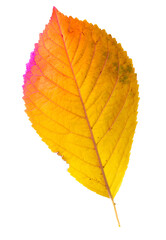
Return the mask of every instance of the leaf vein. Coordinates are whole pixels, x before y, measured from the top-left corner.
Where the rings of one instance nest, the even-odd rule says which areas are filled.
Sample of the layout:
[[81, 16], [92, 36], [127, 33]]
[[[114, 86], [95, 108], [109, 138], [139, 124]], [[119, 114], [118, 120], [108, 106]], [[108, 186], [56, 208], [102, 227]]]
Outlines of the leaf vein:
[[[84, 55], [86, 51], [86, 49], [88, 45], [87, 41], [88, 42], [87, 40], [86, 42], [86, 46], [85, 44], [84, 50], [80, 55], [78, 59], [73, 63], [73, 67], [74, 66], [81, 60]], [[82, 66], [81, 65], [81, 67], [82, 67]], [[79, 71], [78, 70], [78, 72], [79, 72]]]
[[128, 145], [129, 145], [130, 141], [128, 141], [127, 145], [124, 149], [121, 159], [119, 163], [118, 169], [117, 169], [111, 184], [110, 188], [111, 188], [116, 178], [120, 167], [125, 153]]
[[97, 144], [98, 146], [99, 143], [104, 137], [112, 128], [117, 119], [124, 108], [125, 104], [126, 104], [127, 98], [129, 94], [130, 90], [130, 85], [127, 93], [123, 104], [120, 110], [114, 120], [110, 127], [109, 127], [105, 133], [102, 137]]
[[[54, 131], [49, 128], [45, 126], [44, 126], [38, 122], [35, 123], [40, 126], [40, 127], [45, 129], [50, 132], [54, 134], [61, 135], [66, 135], [70, 134], [70, 132], [66, 133], [59, 133], [55, 131]], [[82, 148], [94, 150], [94, 148], [81, 145], [73, 142], [67, 141], [68, 143]]]
[[55, 45], [56, 45], [64, 50], [64, 47], [60, 45], [56, 42], [49, 36], [47, 31], [45, 31], [45, 33], [48, 39]]
[[76, 171], [80, 173], [86, 177], [87, 178], [89, 178], [89, 180], [92, 180], [100, 184], [105, 187], [105, 184], [104, 184], [98, 180], [94, 178], [88, 176], [88, 175], [74, 167], [72, 167], [74, 166], [70, 164], [71, 169], [72, 168]]
[[96, 46], [97, 42], [95, 42], [94, 50], [93, 53], [89, 66], [85, 76], [81, 84], [80, 85], [80, 90], [83, 85], [89, 73], [90, 69], [91, 68], [94, 57], [96, 49]]
[[[63, 64], [67, 66], [70, 66], [68, 64], [64, 62], [53, 54], [53, 52], [52, 54], [48, 48], [47, 48], [43, 38], [42, 36], [41, 38], [43, 45], [43, 46], [49, 54], [59, 61]], [[38, 52], [39, 54], [39, 51]], [[40, 56], [41, 56], [41, 55], [40, 54]]]
[[29, 101], [36, 107], [34, 108], [38, 109], [41, 113], [42, 114], [46, 117], [51, 120], [58, 125], [62, 127], [68, 131], [72, 134], [79, 136], [83, 138], [87, 138], [90, 139], [90, 137], [83, 135], [73, 132], [62, 124], [58, 122], [54, 119], [50, 117], [41, 109], [34, 103], [28, 95], [25, 96], [29, 99]]
[[74, 54], [71, 60], [71, 64], [72, 63], [76, 55], [77, 51], [78, 50], [81, 39], [82, 34], [80, 32], [80, 34], [77, 46]]
[[[82, 105], [82, 106], [84, 110], [85, 117], [87, 121], [87, 123], [90, 133], [92, 141], [93, 142], [96, 153], [99, 163], [102, 174], [108, 194], [112, 201], [115, 211], [116, 213], [116, 209], [114, 201], [108, 184], [102, 164], [101, 160], [97, 147], [93, 134], [92, 130], [87, 114], [83, 100], [81, 94], [80, 89], [77, 82], [76, 77], [74, 73], [73, 67], [70, 60], [66, 47], [66, 45], [64, 41], [63, 34], [62, 34], [62, 38], [63, 40], [66, 53], [66, 54], [68, 58], [69, 64], [70, 62], [72, 72], [73, 74], [74, 80], [76, 84]], [[60, 32], [62, 33], [62, 31], [60, 25], [57, 14], [57, 9], [55, 9], [56, 19], [57, 23], [59, 27]], [[96, 41], [95, 45], [96, 47], [96, 43], [97, 43]], [[116, 215], [117, 217], [117, 212]]]
[[49, 78], [45, 75], [44, 74], [42, 70], [39, 66], [39, 65], [36, 64], [36, 65], [39, 69], [41, 73], [41, 75], [36, 75], [36, 74], [33, 76], [43, 76], [44, 77], [49, 81], [59, 88], [68, 93], [77, 97], [80, 97], [78, 95], [73, 93], [74, 92], [71, 92], [66, 89], [65, 89]]
[[[56, 145], [60, 147], [62, 149], [75, 157], [81, 161], [89, 165], [94, 167], [98, 167], [98, 166], [86, 161], [75, 154], [67, 149], [63, 147], [59, 144], [57, 143], [53, 140], [47, 137], [44, 138], [47, 139], [51, 141]], [[63, 155], [64, 157], [64, 154]]]
[[95, 87], [96, 86], [99, 79], [103, 71], [105, 66], [106, 66], [107, 61], [108, 59], [109, 53], [108, 51], [107, 56], [104, 63], [101, 71], [96, 81], [95, 82], [95, 83], [92, 88], [84, 103], [85, 105], [86, 103], [87, 102]]
[[122, 136], [128, 121], [129, 117], [128, 117], [124, 127], [123, 128], [121, 132], [115, 145], [113, 149], [113, 150], [110, 155], [106, 161], [105, 166], [104, 164], [104, 168], [105, 168], [107, 164], [110, 160], [115, 150], [116, 149], [119, 142]]
[[37, 92], [38, 92], [44, 97], [48, 100], [47, 101], [52, 103], [65, 111], [70, 113], [71, 114], [72, 114], [80, 118], [86, 119], [84, 118], [86, 117], [77, 114], [67, 109], [56, 103], [52, 100], [47, 97], [44, 93], [37, 88], [31, 80], [29, 80], [34, 88], [35, 88]]
[[109, 101], [111, 98], [114, 92], [116, 87], [119, 80], [119, 65], [118, 67], [118, 71], [117, 78], [111, 93], [106, 102], [103, 108], [98, 116], [96, 120], [92, 126], [92, 130], [100, 118]]
[[60, 74], [68, 78], [73, 79], [69, 76], [68, 76], [65, 74], [61, 72], [56, 68], [42, 56], [40, 55], [38, 50], [36, 49], [37, 54], [38, 52], [38, 56], [39, 56], [49, 65]]

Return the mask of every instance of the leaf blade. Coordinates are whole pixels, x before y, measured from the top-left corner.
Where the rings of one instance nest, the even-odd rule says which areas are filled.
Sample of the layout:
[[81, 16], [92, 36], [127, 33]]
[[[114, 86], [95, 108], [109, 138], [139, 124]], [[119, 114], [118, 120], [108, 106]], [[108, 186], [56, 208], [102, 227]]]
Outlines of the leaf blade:
[[111, 198], [115, 207], [113, 199], [118, 191], [128, 164], [131, 146], [136, 124], [136, 120], [138, 100], [138, 86], [132, 62], [124, 51], [120, 44], [103, 30], [101, 30], [95, 25], [90, 24], [85, 21], [81, 21], [63, 15], [54, 8], [52, 16], [49, 23], [40, 38], [39, 42], [36, 46], [25, 75], [24, 92], [24, 98], [27, 109], [27, 112], [34, 127], [38, 133], [48, 145], [52, 151], [58, 152], [69, 164], [69, 172], [80, 182], [88, 188], [104, 196]]

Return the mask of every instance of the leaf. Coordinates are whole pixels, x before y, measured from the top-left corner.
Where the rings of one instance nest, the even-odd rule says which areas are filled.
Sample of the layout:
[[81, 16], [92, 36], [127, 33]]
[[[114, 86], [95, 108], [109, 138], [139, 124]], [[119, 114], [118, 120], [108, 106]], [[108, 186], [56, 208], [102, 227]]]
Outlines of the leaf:
[[113, 200], [120, 186], [128, 164], [132, 141], [136, 125], [136, 121], [138, 101], [138, 86], [132, 62], [132, 60], [128, 58], [127, 54], [111, 35], [108, 35], [104, 30], [100, 30], [97, 25], [90, 24], [86, 21], [82, 21], [65, 16], [54, 7], [52, 16], [44, 31], [40, 36], [39, 42], [35, 46], [35, 48], [27, 65], [27, 70], [24, 76], [24, 98], [26, 110], [33, 127], [53, 152], [57, 152], [69, 165], [68, 171], [81, 183], [91, 190], [99, 194], [112, 199], [115, 209], [115, 205]]

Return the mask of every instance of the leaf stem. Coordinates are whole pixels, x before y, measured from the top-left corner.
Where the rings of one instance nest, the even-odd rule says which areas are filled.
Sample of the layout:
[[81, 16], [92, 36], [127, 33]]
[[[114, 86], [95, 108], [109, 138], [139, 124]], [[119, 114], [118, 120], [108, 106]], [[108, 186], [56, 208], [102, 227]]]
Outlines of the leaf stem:
[[120, 222], [118, 216], [116, 207], [113, 199], [111, 199], [113, 203], [115, 213], [118, 224], [119, 228], [120, 226]]

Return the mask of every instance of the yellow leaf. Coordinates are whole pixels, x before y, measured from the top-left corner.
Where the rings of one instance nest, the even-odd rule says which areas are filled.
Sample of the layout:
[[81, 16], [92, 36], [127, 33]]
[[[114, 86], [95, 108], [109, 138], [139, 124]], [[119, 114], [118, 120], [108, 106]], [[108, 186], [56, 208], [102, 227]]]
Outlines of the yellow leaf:
[[53, 152], [57, 152], [69, 165], [68, 171], [81, 183], [91, 190], [99, 194], [112, 199], [115, 209], [115, 205], [113, 200], [120, 186], [128, 164], [132, 141], [136, 125], [136, 121], [138, 101], [138, 86], [132, 62], [132, 60], [128, 58], [127, 54], [111, 35], [108, 35], [104, 30], [100, 30], [97, 25], [90, 24], [86, 21], [82, 21], [65, 16], [54, 7], [52, 16], [34, 49], [24, 77], [24, 99], [26, 107], [26, 111], [33, 126], [42, 139], [49, 147]]

